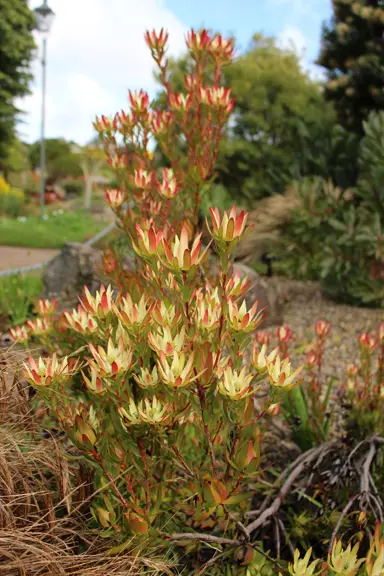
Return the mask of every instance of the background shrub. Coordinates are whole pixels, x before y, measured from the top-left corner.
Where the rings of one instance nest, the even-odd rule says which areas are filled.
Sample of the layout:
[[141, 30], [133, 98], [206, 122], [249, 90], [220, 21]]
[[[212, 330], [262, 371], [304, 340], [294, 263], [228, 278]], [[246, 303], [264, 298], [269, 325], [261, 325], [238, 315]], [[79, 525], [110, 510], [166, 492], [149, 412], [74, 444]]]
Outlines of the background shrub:
[[84, 187], [83, 183], [77, 180], [73, 180], [63, 183], [63, 187], [65, 191], [68, 198], [73, 197], [77, 197], [82, 195], [84, 191]]

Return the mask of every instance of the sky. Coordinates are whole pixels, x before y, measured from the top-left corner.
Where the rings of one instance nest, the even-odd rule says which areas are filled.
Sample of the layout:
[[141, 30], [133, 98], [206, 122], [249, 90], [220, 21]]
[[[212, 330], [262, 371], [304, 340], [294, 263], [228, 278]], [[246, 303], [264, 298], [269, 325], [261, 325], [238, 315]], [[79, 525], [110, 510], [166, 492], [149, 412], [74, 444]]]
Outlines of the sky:
[[[302, 66], [315, 77], [321, 77], [321, 70], [314, 64], [320, 45], [321, 24], [331, 16], [331, 0], [47, 0], [56, 15], [47, 42], [46, 138], [61, 137], [84, 144], [94, 136], [92, 123], [96, 115], [113, 115], [118, 110], [127, 108], [127, 90], [145, 89], [152, 97], [156, 92], [152, 61], [143, 36], [147, 29], [166, 27], [169, 32], [169, 55], [180, 56], [185, 50], [185, 34], [192, 27], [207, 27], [226, 35], [235, 35], [238, 54], [245, 50], [255, 32], [276, 36], [283, 47], [294, 46], [301, 58]], [[36, 32], [37, 54], [32, 66], [34, 77], [31, 95], [19, 100], [18, 105], [24, 113], [19, 128], [20, 137], [27, 142], [35, 142], [40, 136], [41, 110], [41, 36]], [[43, 0], [28, 0], [31, 8], [39, 6]]]

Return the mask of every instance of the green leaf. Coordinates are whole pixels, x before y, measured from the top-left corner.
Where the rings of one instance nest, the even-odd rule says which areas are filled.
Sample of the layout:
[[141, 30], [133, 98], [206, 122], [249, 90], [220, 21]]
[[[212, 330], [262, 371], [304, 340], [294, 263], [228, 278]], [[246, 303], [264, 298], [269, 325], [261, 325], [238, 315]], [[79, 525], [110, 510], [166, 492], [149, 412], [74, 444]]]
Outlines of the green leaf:
[[249, 498], [250, 499], [255, 494], [252, 492], [247, 492], [245, 493], [235, 494], [224, 501], [224, 504], [229, 505], [233, 504], [237, 504]]
[[325, 397], [324, 400], [324, 408], [325, 412], [327, 410], [333, 386], [337, 380], [336, 378], [332, 377], [331, 377], [328, 384]]
[[300, 495], [320, 509], [323, 508], [323, 504], [311, 497], [307, 494], [299, 489], [296, 489], [295, 492]]

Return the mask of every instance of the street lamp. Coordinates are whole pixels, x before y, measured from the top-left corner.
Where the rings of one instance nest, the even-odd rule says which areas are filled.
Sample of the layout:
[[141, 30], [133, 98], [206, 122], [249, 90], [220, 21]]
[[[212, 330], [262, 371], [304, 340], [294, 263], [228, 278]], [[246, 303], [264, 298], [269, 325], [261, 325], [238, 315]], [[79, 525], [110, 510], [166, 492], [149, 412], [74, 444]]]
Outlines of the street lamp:
[[38, 31], [42, 33], [43, 39], [42, 62], [42, 107], [41, 130], [40, 166], [41, 175], [40, 176], [40, 214], [42, 219], [44, 214], [45, 196], [45, 168], [46, 162], [45, 139], [45, 107], [46, 85], [46, 52], [47, 36], [50, 30], [55, 15], [52, 9], [48, 7], [47, 0], [44, 0], [43, 4], [35, 9], [34, 10], [36, 18]]

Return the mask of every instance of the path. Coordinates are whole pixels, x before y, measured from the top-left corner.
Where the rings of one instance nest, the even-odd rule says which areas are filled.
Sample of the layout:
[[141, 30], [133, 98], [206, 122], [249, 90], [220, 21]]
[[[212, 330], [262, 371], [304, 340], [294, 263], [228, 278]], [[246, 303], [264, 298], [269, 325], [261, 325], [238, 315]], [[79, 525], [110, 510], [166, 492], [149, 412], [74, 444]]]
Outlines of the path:
[[22, 267], [42, 263], [54, 257], [58, 252], [56, 249], [42, 249], [32, 248], [16, 247], [0, 246], [0, 270], [3, 270]]

